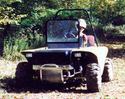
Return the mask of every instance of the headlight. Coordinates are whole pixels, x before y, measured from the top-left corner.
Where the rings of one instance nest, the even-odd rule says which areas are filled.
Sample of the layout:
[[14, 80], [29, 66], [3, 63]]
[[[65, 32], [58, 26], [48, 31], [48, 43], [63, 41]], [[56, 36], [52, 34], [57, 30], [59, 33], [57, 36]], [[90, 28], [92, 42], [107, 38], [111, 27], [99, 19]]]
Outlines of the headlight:
[[65, 51], [65, 55], [68, 55], [68, 51]]
[[76, 53], [75, 52], [74, 57], [81, 57], [82, 56], [81, 53]]
[[27, 52], [26, 57], [31, 58], [32, 57], [32, 53], [28, 53]]

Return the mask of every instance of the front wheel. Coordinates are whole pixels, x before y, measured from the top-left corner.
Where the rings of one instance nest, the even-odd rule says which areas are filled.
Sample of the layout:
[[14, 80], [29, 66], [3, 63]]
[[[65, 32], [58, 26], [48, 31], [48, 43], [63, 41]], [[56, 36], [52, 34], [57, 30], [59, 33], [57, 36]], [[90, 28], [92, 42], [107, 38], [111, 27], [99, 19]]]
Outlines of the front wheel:
[[91, 63], [87, 65], [86, 72], [86, 80], [87, 86], [87, 90], [91, 92], [99, 92], [101, 88], [101, 77], [100, 68], [98, 64], [96, 63]]
[[17, 85], [21, 86], [25, 86], [25, 85], [29, 84], [32, 79], [33, 72], [32, 68], [32, 64], [31, 66], [28, 62], [22, 62], [18, 64], [16, 70], [16, 74], [15, 72], [16, 77], [15, 77]]

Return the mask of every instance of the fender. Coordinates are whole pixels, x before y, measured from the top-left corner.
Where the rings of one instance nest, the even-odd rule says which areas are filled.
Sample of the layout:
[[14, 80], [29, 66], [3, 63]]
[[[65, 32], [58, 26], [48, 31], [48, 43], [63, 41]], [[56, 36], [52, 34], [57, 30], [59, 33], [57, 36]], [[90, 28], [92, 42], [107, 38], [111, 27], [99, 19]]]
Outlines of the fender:
[[82, 52], [86, 53], [84, 52], [88, 53], [88, 52], [93, 54], [94, 55], [93, 58], [95, 57], [96, 58], [101, 69], [101, 74], [103, 74], [103, 71], [106, 57], [107, 57], [108, 52], [108, 48], [104, 46], [98, 47], [94, 47], [96, 46], [92, 47], [80, 48], [79, 50], [77, 49], [72, 50], [74, 51], [78, 51]]

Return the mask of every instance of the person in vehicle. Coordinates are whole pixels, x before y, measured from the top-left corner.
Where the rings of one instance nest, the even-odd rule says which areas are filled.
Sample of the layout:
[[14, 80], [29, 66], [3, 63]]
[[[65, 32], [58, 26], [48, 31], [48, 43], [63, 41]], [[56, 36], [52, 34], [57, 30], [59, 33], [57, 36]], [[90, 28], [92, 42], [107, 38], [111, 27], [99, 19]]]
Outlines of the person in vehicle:
[[80, 34], [79, 32], [80, 37], [79, 35], [80, 39], [79, 37], [80, 41], [80, 47], [87, 46], [95, 46], [95, 39], [93, 35], [89, 35], [85, 34], [85, 30], [87, 27], [86, 21], [84, 19], [80, 19], [78, 20], [79, 22], [79, 30]]

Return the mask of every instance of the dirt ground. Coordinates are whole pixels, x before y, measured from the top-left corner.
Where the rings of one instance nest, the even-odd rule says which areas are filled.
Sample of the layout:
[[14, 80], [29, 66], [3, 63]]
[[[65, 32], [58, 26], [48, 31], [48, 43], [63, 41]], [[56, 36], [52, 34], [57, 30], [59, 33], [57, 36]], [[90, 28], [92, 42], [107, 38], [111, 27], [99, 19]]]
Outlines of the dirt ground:
[[[3, 60], [0, 60], [0, 99], [125, 99], [125, 50], [122, 50], [120, 45], [119, 44], [115, 44], [111, 47], [114, 48], [110, 50], [110, 55], [113, 61], [114, 67], [114, 80], [110, 82], [102, 84], [102, 89], [100, 92], [94, 93], [88, 93], [86, 90], [86, 86], [82, 86], [78, 87], [75, 89], [70, 90], [66, 88], [65, 89], [58, 87], [53, 88], [51, 85], [51, 87], [46, 89], [44, 85], [44, 87], [39, 84], [35, 83], [34, 83], [32, 87], [16, 88], [14, 84], [14, 76], [17, 62], [15, 62], [15, 63]], [[109, 46], [108, 44], [107, 46]]]

